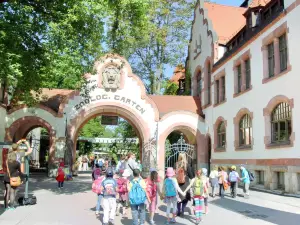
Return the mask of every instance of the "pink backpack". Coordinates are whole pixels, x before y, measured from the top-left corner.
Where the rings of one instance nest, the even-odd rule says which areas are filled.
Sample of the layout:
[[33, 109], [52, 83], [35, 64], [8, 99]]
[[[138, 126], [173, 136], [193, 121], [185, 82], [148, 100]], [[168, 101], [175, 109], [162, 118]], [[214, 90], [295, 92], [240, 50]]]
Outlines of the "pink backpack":
[[124, 178], [120, 178], [117, 180], [118, 188], [118, 193], [126, 193], [128, 192], [127, 185], [128, 180]]
[[149, 178], [147, 181], [147, 191], [149, 195], [150, 198], [152, 198], [156, 197], [157, 191], [157, 185], [154, 181], [153, 183]]
[[101, 194], [101, 188], [103, 179], [104, 181], [104, 176], [100, 176], [102, 177], [97, 177], [99, 178], [95, 180], [92, 185], [92, 191], [97, 194]]

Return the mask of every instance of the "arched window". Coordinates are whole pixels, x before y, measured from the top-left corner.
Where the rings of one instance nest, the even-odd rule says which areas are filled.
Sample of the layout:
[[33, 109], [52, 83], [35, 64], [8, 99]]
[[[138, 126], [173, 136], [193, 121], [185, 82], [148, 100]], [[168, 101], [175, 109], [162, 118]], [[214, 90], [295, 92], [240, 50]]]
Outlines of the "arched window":
[[245, 114], [241, 119], [239, 125], [239, 142], [240, 146], [246, 146], [251, 145], [252, 141], [252, 122], [250, 116], [247, 114]]
[[200, 96], [201, 95], [202, 87], [202, 86], [201, 71], [199, 71], [197, 75], [197, 96]]
[[217, 131], [218, 143], [218, 147], [221, 148], [225, 148], [226, 140], [226, 132], [225, 123], [223, 122], [221, 122], [218, 127]]
[[291, 124], [291, 109], [288, 103], [279, 103], [275, 108], [272, 113], [271, 118], [271, 125], [272, 143], [284, 142], [288, 142], [291, 134], [292, 133]]

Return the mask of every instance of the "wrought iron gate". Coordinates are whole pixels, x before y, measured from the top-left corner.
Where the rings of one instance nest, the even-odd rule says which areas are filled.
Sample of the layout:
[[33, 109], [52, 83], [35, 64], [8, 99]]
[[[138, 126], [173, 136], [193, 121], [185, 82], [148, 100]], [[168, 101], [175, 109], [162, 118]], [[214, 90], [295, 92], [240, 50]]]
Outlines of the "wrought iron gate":
[[196, 163], [197, 159], [195, 150], [195, 146], [190, 144], [186, 143], [183, 137], [183, 135], [182, 133], [179, 139], [176, 143], [170, 144], [165, 146], [166, 151], [165, 152], [165, 168], [171, 167], [175, 168], [176, 164], [177, 160], [178, 162], [178, 157], [180, 153], [184, 153], [186, 155], [187, 163], [193, 167], [195, 167], [197, 162]]

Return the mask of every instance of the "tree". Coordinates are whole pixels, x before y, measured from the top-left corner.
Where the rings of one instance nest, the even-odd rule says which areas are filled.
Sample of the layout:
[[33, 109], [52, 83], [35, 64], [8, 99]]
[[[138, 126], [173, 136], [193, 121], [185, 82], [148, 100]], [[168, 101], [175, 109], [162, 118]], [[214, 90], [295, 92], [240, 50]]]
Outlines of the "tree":
[[[143, 2], [149, 2], [142, 0], [124, 0], [120, 1], [110, 0], [70, 0], [66, 1], [58, 0], [38, 0], [19, 0], [0, 3], [0, 75], [0, 80], [8, 85], [13, 105], [22, 102], [33, 105], [39, 99], [42, 87], [55, 88], [66, 88], [71, 89], [80, 88], [83, 82], [82, 75], [87, 72], [91, 72], [95, 60], [104, 54], [111, 51], [122, 53], [122, 49], [130, 37], [134, 37], [138, 34], [139, 26], [143, 26], [147, 7]], [[123, 42], [118, 42], [123, 39]]]
[[167, 82], [166, 80], [164, 92], [163, 94], [166, 95], [177, 95], [177, 92], [179, 88], [178, 84], [175, 83], [168, 80]]
[[190, 29], [193, 17], [193, 13], [196, 0], [175, 0], [171, 1], [167, 0], [152, 0], [148, 12], [149, 22], [147, 25], [147, 29], [140, 30], [140, 36], [143, 38], [136, 39], [131, 48], [133, 51], [129, 58], [134, 71], [137, 74], [143, 79], [149, 94], [160, 94], [165, 77], [165, 66], [168, 64], [174, 66], [184, 62], [186, 55], [188, 42], [190, 35]]
[[82, 127], [82, 128], [80, 131], [79, 136], [89, 138], [94, 138], [103, 136], [103, 135], [105, 132], [105, 128], [102, 124], [101, 126], [101, 121], [100, 117], [96, 117], [91, 119]]

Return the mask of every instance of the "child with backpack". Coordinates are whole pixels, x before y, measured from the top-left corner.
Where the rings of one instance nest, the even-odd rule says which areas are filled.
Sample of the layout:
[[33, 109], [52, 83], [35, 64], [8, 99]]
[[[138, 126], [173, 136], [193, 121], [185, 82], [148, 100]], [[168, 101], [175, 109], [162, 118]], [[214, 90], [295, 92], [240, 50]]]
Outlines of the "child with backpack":
[[195, 207], [194, 205], [194, 210], [196, 218], [196, 223], [198, 224], [202, 221], [202, 217], [204, 206], [205, 193], [208, 193], [208, 189], [206, 184], [203, 178], [202, 173], [202, 169], [198, 169], [196, 173], [196, 177], [192, 180], [190, 185], [189, 186], [185, 191], [185, 192], [189, 190], [189, 189], [193, 190], [191, 192], [192, 198], [193, 196]]
[[[175, 218], [177, 214], [177, 210], [178, 194], [179, 193], [184, 196], [185, 194], [179, 187], [177, 180], [175, 177], [175, 173], [173, 168], [169, 167], [166, 172], [166, 177], [163, 184], [163, 194], [162, 194], [166, 204], [167, 204], [167, 213], [166, 211], [167, 219], [166, 224], [175, 223], [177, 223], [176, 222]], [[172, 207], [173, 209], [173, 216], [174, 217], [170, 218], [170, 212]]]
[[128, 169], [125, 169], [121, 175], [122, 176], [117, 179], [118, 189], [118, 191], [119, 197], [117, 205], [117, 212], [116, 214], [118, 217], [121, 206], [122, 206], [122, 212], [123, 216], [125, 216], [127, 212], [128, 202], [128, 190], [127, 186], [129, 181], [128, 178], [130, 175], [130, 173]]
[[236, 166], [233, 165], [231, 168], [231, 172], [229, 174], [229, 178], [231, 193], [232, 198], [236, 198], [237, 194], [237, 188], [238, 182], [240, 178], [238, 173], [236, 171]]
[[157, 204], [157, 192], [162, 198], [162, 195], [159, 188], [159, 182], [160, 182], [157, 171], [151, 171], [150, 177], [146, 179], [146, 187], [148, 195], [150, 199], [149, 208], [150, 225], [154, 225], [155, 224], [154, 219], [154, 215], [156, 210]]
[[102, 182], [105, 178], [105, 171], [101, 171], [101, 176], [98, 176], [94, 181], [92, 185], [92, 191], [97, 194], [97, 197], [96, 210], [95, 214], [98, 215], [100, 214], [101, 207], [101, 203], [103, 198], [103, 194], [101, 189], [102, 187]]
[[147, 198], [150, 203], [150, 199], [147, 192], [146, 188], [146, 184], [144, 180], [140, 176], [140, 171], [137, 169], [133, 169], [133, 176], [134, 176], [133, 180], [128, 183], [129, 199], [130, 204], [131, 208], [133, 221], [133, 225], [144, 225], [145, 221], [145, 202]]
[[202, 174], [201, 178], [203, 182], [203, 184], [205, 187], [203, 194], [204, 200], [204, 205], [205, 207], [204, 214], [208, 214], [208, 200], [209, 192], [208, 187], [209, 189], [209, 183], [208, 172], [206, 168], [202, 168]]
[[64, 171], [63, 169], [65, 168], [60, 165], [59, 169], [58, 167], [56, 179], [58, 183], [58, 188], [63, 188], [65, 177], [66, 176]]
[[111, 168], [107, 168], [106, 173], [106, 178], [102, 181], [101, 192], [103, 192], [103, 218], [103, 225], [114, 224], [114, 220], [116, 209], [116, 195], [118, 190], [117, 183], [115, 179], [113, 179], [113, 171]]
[[92, 175], [92, 179], [93, 181], [97, 180], [98, 177], [101, 176], [102, 171], [101, 170], [99, 165], [97, 164], [95, 164], [95, 168], [93, 170]]

